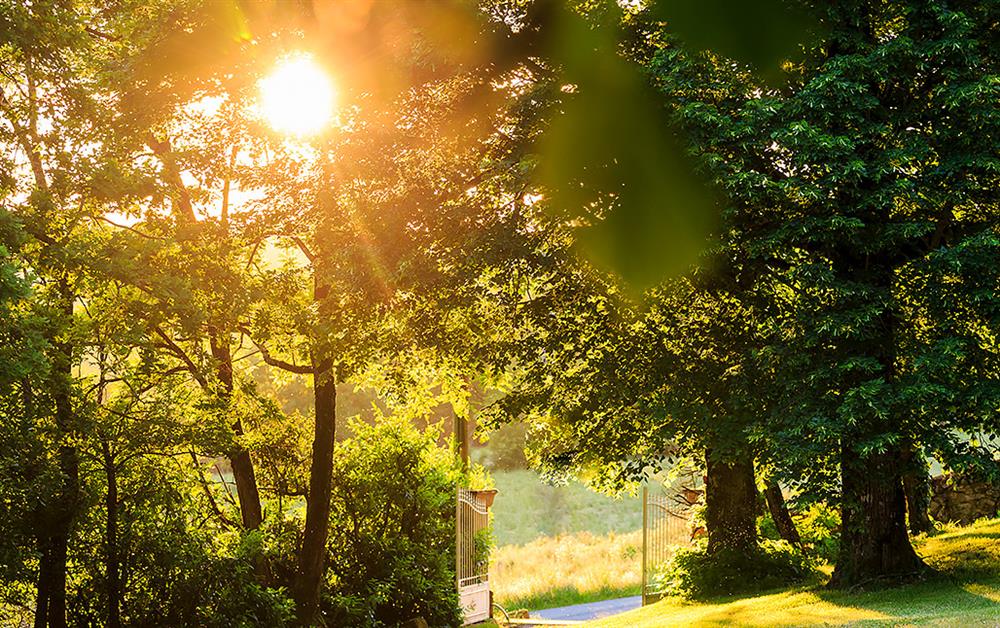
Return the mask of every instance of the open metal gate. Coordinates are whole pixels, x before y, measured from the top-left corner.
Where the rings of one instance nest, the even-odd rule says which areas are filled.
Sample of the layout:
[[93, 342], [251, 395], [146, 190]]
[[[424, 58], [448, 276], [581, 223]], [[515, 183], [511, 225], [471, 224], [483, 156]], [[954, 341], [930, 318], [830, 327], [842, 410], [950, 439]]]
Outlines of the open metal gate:
[[674, 495], [651, 492], [644, 486], [642, 495], [643, 507], [642, 599], [643, 606], [656, 601], [663, 595], [662, 584], [657, 576], [679, 546], [691, 545], [688, 509], [691, 503], [684, 494]]
[[494, 491], [484, 492], [458, 488], [456, 504], [456, 575], [460, 604], [463, 611], [464, 625], [483, 621], [490, 616], [489, 559], [486, 536], [489, 524], [488, 510]]

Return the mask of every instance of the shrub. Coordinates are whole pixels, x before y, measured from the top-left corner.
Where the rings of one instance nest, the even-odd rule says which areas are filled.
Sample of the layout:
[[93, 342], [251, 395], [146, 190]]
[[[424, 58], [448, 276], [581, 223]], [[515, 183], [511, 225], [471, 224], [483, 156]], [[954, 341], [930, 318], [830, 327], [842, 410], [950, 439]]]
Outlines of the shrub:
[[[120, 611], [123, 624], [138, 628], [160, 626], [197, 626], [206, 628], [274, 626], [287, 626], [292, 616], [292, 603], [283, 590], [261, 586], [255, 577], [254, 562], [260, 551], [258, 533], [241, 535], [212, 528], [198, 529], [181, 514], [183, 495], [169, 492], [168, 478], [157, 484], [155, 474], [150, 472], [146, 479], [153, 499], [146, 501], [132, 498], [122, 510], [120, 525], [122, 592]], [[107, 589], [102, 509], [93, 508], [77, 524], [68, 601], [70, 623], [81, 626], [103, 625], [107, 616]]]
[[696, 599], [722, 595], [752, 593], [808, 580], [817, 574], [814, 559], [807, 554], [783, 541], [764, 540], [756, 551], [747, 554], [731, 550], [723, 550], [708, 554], [705, 543], [689, 548], [679, 549], [654, 577], [653, 584], [664, 594]]
[[455, 577], [455, 488], [462, 476], [452, 452], [438, 445], [435, 432], [421, 432], [404, 419], [390, 417], [377, 420], [373, 426], [356, 420], [351, 426], [353, 436], [337, 445], [333, 478], [327, 581], [323, 600], [327, 626], [371, 626], [392, 625], [416, 617], [423, 617], [432, 626], [451, 626], [460, 624]]
[[[815, 503], [794, 515], [795, 524], [800, 536], [803, 550], [816, 557], [819, 561], [829, 563], [835, 562], [839, 548], [839, 535], [840, 517], [837, 511], [823, 503]], [[779, 535], [770, 514], [766, 513], [757, 520], [761, 536], [768, 539], [779, 540]]]

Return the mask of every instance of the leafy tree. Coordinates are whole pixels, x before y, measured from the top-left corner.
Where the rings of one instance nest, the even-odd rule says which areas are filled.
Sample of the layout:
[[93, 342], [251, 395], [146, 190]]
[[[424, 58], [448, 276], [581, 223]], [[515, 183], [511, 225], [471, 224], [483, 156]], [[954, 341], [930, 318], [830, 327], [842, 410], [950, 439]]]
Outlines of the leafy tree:
[[[765, 96], [747, 103], [745, 118], [755, 136], [773, 140], [752, 152], [767, 169], [745, 171], [775, 193], [775, 202], [745, 208], [758, 215], [758, 246], [788, 295], [789, 337], [776, 350], [785, 393], [775, 411], [775, 430], [802, 475], [816, 482], [816, 452], [839, 471], [843, 532], [833, 585], [852, 586], [877, 578], [907, 575], [923, 568], [906, 537], [903, 451], [922, 447], [949, 464], [972, 465], [980, 452], [956, 436], [959, 432], [996, 429], [996, 351], [975, 330], [997, 325], [993, 287], [996, 283], [997, 218], [995, 126], [998, 122], [994, 85], [997, 66], [993, 48], [996, 19], [994, 8], [971, 3], [860, 3], [816, 7], [830, 27], [830, 37], [804, 63], [786, 93]], [[809, 447], [790, 445], [810, 433]]]

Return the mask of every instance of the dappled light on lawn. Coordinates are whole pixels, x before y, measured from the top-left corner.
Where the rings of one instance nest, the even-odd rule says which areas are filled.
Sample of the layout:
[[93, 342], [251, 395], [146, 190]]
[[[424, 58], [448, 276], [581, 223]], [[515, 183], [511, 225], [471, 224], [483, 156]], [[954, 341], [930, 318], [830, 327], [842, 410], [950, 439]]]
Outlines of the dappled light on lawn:
[[325, 129], [331, 122], [335, 105], [335, 90], [329, 74], [308, 54], [300, 53], [281, 60], [270, 74], [260, 81], [261, 113], [268, 124], [277, 132], [297, 136], [315, 135]]

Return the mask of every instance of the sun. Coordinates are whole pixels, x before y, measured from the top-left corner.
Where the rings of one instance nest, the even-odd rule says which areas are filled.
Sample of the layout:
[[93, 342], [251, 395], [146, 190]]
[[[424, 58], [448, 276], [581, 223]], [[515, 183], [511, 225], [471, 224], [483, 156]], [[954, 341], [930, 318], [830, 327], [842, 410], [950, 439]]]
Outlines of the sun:
[[335, 91], [330, 77], [309, 54], [301, 53], [283, 58], [271, 73], [259, 82], [261, 113], [268, 123], [275, 131], [289, 135], [304, 136], [317, 134], [328, 126], [333, 116], [335, 101]]

